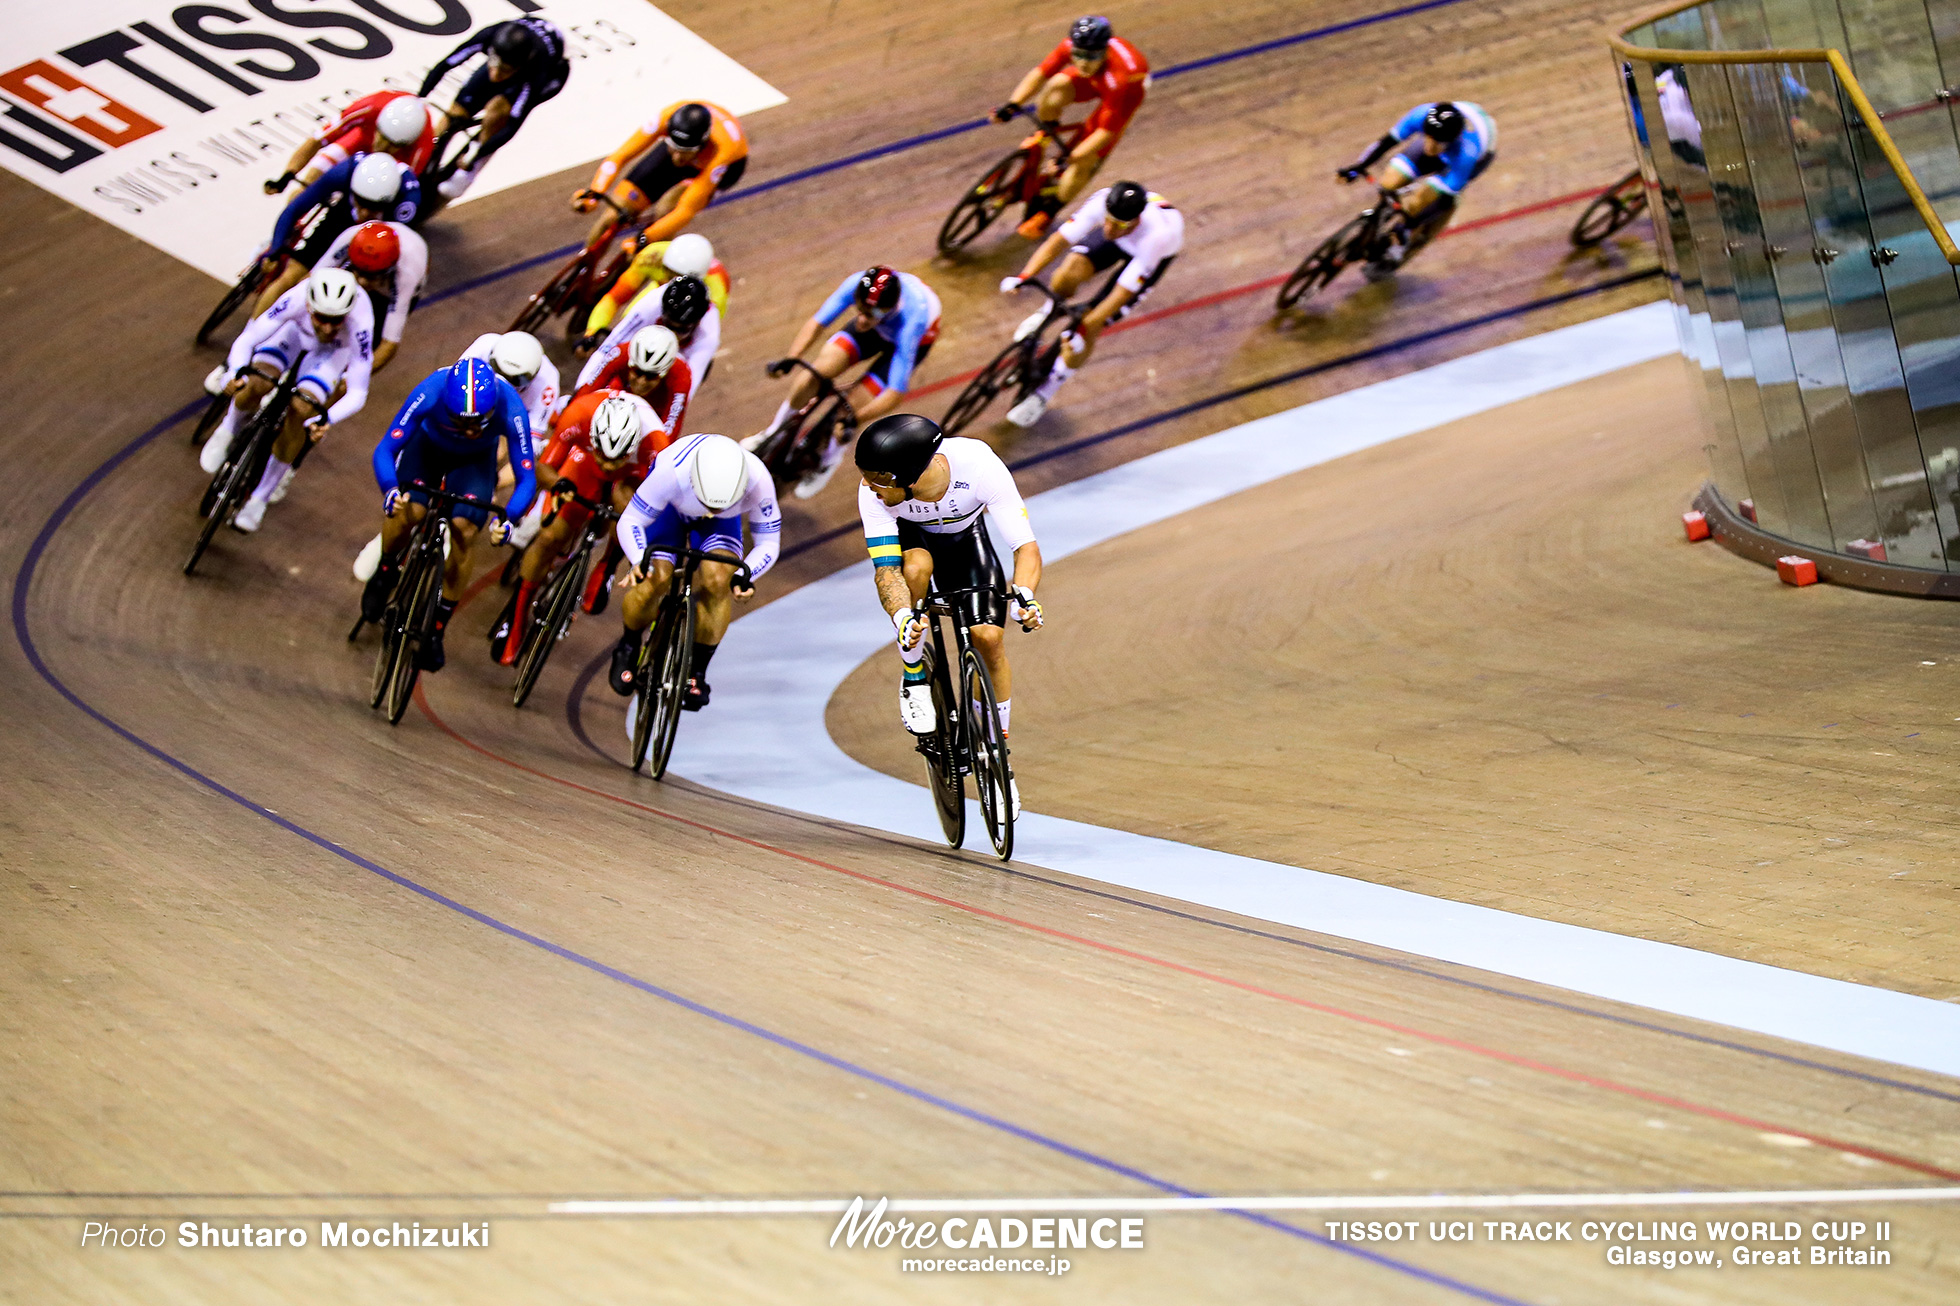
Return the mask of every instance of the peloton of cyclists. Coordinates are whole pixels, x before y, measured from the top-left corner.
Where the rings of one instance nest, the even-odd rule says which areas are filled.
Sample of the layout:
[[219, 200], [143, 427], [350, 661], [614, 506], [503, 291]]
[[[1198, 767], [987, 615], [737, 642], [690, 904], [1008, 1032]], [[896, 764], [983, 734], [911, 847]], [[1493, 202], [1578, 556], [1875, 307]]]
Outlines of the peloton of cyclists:
[[480, 56], [485, 60], [465, 80], [438, 126], [438, 131], [474, 115], [482, 116], [477, 143], [451, 176], [437, 187], [441, 200], [452, 201], [461, 197], [493, 156], [520, 130], [529, 114], [561, 92], [570, 74], [564, 32], [545, 18], [525, 17], [485, 26], [430, 68], [418, 92], [426, 98], [449, 72]]
[[1045, 233], [1055, 214], [1081, 193], [1116, 146], [1146, 94], [1150, 82], [1148, 61], [1132, 44], [1115, 36], [1108, 18], [1089, 15], [1073, 22], [1068, 36], [1041, 63], [1027, 73], [1008, 100], [993, 112], [994, 121], [1007, 122], [1031, 101], [1037, 122], [1053, 135], [1063, 113], [1072, 104], [1094, 99], [1100, 102], [1087, 118], [1062, 170], [1036, 202], [1035, 210], [1017, 229], [1024, 238], [1037, 239]]
[[[723, 435], [705, 434], [684, 438], [658, 455], [617, 526], [616, 536], [632, 567], [629, 590], [621, 604], [623, 632], [612, 654], [609, 684], [622, 697], [633, 693], [642, 642], [670, 583], [678, 550], [685, 547], [729, 556], [727, 562], [702, 562], [697, 571], [697, 626], [683, 708], [700, 711], [711, 699], [706, 672], [732, 618], [732, 600], [752, 597], [753, 587], [733, 587], [737, 559], [746, 563], [752, 582], [767, 572], [779, 554], [781, 519], [771, 477], [757, 458]], [[753, 548], [742, 558], [742, 524], [746, 518], [753, 538]]]
[[[1344, 184], [1358, 180], [1372, 164], [1393, 151], [1379, 185], [1399, 195], [1402, 208], [1409, 216], [1405, 243], [1393, 242], [1367, 270], [1377, 276], [1390, 273], [1441, 233], [1454, 214], [1460, 195], [1495, 159], [1497, 127], [1484, 108], [1466, 101], [1419, 104], [1403, 116], [1355, 163], [1335, 173]], [[1410, 191], [1411, 182], [1424, 183]]]
[[[1003, 636], [1009, 618], [1030, 632], [1043, 625], [1043, 611], [1035, 596], [1042, 574], [1042, 555], [1023, 501], [1008, 468], [986, 443], [972, 438], [945, 438], [936, 421], [908, 413], [888, 415], [868, 425], [858, 439], [855, 460], [862, 477], [858, 503], [878, 596], [894, 625], [903, 668], [900, 701], [901, 722], [912, 734], [929, 734], [938, 729], [925, 664], [926, 619], [918, 612], [935, 577], [944, 593], [965, 590], [963, 620], [993, 682], [1003, 736], [1009, 732], [1012, 682]], [[989, 514], [1014, 553], [1011, 589], [981, 519]], [[1018, 787], [1010, 782], [1013, 813], [1021, 811]]]
[[[740, 121], [719, 106], [701, 102], [682, 102], [668, 106], [599, 164], [588, 189], [607, 194], [627, 212], [629, 222], [651, 217], [643, 237], [650, 241], [666, 240], [681, 232], [717, 193], [730, 191], [738, 184], [746, 168], [749, 147]], [[600, 217], [588, 237], [588, 246], [601, 238], [612, 219], [609, 212]], [[597, 202], [580, 194], [572, 197], [574, 211], [589, 212]]]
[[419, 174], [429, 161], [434, 148], [435, 134], [427, 103], [417, 95], [385, 89], [353, 101], [337, 118], [323, 125], [296, 148], [280, 177], [266, 182], [263, 188], [268, 195], [280, 195], [295, 178], [303, 188], [312, 184], [321, 174], [358, 153], [385, 152], [397, 158]]
[[[927, 357], [939, 333], [941, 306], [937, 295], [917, 276], [880, 265], [846, 277], [793, 338], [787, 357], [767, 366], [770, 376], [784, 377], [820, 334], [853, 310], [851, 322], [827, 340], [813, 365], [818, 374], [833, 380], [851, 365], [868, 360], [870, 365], [858, 382], [873, 396], [855, 409], [861, 422], [878, 418], [894, 410], [910, 386], [914, 371]], [[841, 463], [853, 431], [839, 430], [824, 451], [821, 464], [794, 488], [797, 498], [809, 499], [822, 490]], [[815, 380], [806, 373], [800, 373], [769, 426], [743, 442], [745, 449], [757, 449], [817, 392]]]
[[[1008, 412], [1008, 421], [1025, 428], [1035, 424], [1057, 391], [1090, 357], [1102, 332], [1127, 314], [1163, 276], [1182, 249], [1184, 217], [1165, 200], [1134, 181], [1121, 181], [1096, 193], [1031, 255], [1020, 274], [1003, 279], [1001, 293], [1015, 293], [1067, 250], [1067, 255], [1051, 279], [1051, 289], [1064, 299], [1091, 277], [1121, 264], [1121, 270], [1081, 321], [1079, 331], [1064, 334], [1062, 350], [1046, 380]], [[1038, 328], [1049, 312], [1044, 306], [1021, 324], [1016, 339]]]
[[[264, 258], [268, 275], [277, 273], [263, 291], [253, 311], [263, 313], [272, 302], [303, 280], [329, 248], [349, 228], [380, 219], [406, 224], [414, 220], [419, 206], [420, 183], [407, 164], [386, 153], [357, 154], [329, 169], [285, 206], [277, 220]], [[300, 222], [316, 207], [324, 207], [324, 213], [314, 222], [281, 269], [273, 265]]]
[[250, 321], [231, 346], [224, 369], [229, 376], [218, 392], [232, 397], [217, 428], [201, 451], [200, 466], [214, 474], [227, 458], [241, 419], [256, 409], [281, 375], [304, 359], [290, 409], [259, 482], [231, 524], [246, 534], [258, 530], [272, 495], [281, 487], [306, 444], [321, 438], [329, 427], [356, 415], [365, 404], [369, 385], [373, 328], [372, 308], [352, 273], [342, 269], [321, 269]]
[[[380, 621], [401, 568], [398, 556], [414, 527], [428, 511], [429, 497], [415, 482], [488, 503], [496, 491], [499, 443], [507, 444], [516, 479], [506, 512], [484, 532], [496, 546], [509, 541], [512, 520], [527, 513], [537, 489], [528, 418], [520, 394], [483, 359], [467, 358], [432, 373], [412, 391], [374, 451], [372, 466], [383, 495], [383, 558], [362, 592], [362, 615], [369, 622]], [[470, 579], [472, 544], [489, 516], [485, 507], [456, 503], [450, 522], [453, 538], [437, 608], [435, 638], [418, 652], [421, 670], [438, 671], [444, 664], [443, 632]]]

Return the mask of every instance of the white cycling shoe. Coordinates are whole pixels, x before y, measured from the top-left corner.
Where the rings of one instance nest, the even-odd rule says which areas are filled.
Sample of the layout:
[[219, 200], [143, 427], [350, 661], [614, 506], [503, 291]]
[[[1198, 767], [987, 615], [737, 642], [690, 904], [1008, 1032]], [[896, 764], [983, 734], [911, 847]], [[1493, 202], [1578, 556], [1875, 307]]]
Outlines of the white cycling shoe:
[[269, 503], [276, 504], [282, 502], [286, 496], [296, 474], [296, 468], [289, 467], [270, 494], [268, 499]]
[[766, 430], [742, 439], [738, 442], [741, 448], [750, 453], [758, 451], [771, 435], [773, 431]]
[[254, 533], [260, 528], [268, 506], [268, 500], [252, 496], [238, 510], [231, 523], [234, 529], [247, 534]]
[[928, 735], [937, 732], [938, 723], [931, 696], [929, 682], [915, 684], [902, 684], [900, 695], [900, 711], [902, 723], [907, 731], [915, 735]]
[[222, 393], [229, 380], [229, 367], [224, 363], [220, 363], [204, 378], [203, 387], [208, 395], [215, 397]]
[[841, 444], [834, 444], [825, 451], [823, 463], [818, 469], [806, 475], [794, 488], [795, 497], [806, 500], [814, 497], [823, 490], [844, 460], [845, 446]]
[[221, 429], [206, 441], [200, 453], [199, 465], [206, 474], [214, 474], [223, 466], [233, 436]]
[[1009, 409], [1006, 415], [1008, 422], [1023, 429], [1031, 427], [1043, 416], [1050, 400], [1037, 391]]
[[1012, 338], [1017, 343], [1030, 334], [1039, 329], [1049, 316], [1049, 311], [1046, 307], [1034, 312], [1017, 326]]
[[371, 579], [377, 570], [382, 556], [382, 537], [377, 533], [361, 550], [353, 563], [353, 575], [355, 579], [364, 583]]

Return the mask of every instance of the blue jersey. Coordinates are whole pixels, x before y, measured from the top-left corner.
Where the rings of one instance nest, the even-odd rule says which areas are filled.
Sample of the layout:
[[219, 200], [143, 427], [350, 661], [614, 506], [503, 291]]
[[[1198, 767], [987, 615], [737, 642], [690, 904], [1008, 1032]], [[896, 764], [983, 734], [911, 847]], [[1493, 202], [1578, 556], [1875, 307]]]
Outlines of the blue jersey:
[[[367, 154], [357, 153], [328, 170], [303, 190], [283, 210], [275, 224], [271, 248], [276, 249], [283, 245], [300, 219], [316, 205], [334, 204], [351, 206], [351, 186], [353, 170]], [[401, 182], [397, 197], [390, 209], [382, 214], [385, 219], [405, 223], [411, 222], [416, 215], [420, 200], [419, 180], [408, 164], [397, 161]]]
[[478, 434], [466, 434], [441, 398], [451, 369], [441, 367], [414, 388], [374, 452], [373, 465], [378, 484], [384, 491], [400, 489], [395, 466], [403, 451], [412, 444], [425, 444], [453, 456], [478, 455], [494, 464], [497, 439], [505, 440], [516, 482], [504, 512], [514, 522], [529, 510], [537, 488], [534, 456], [526, 407], [518, 392], [500, 377], [496, 378], [498, 405]]
[[[1495, 150], [1497, 134], [1494, 122], [1481, 106], [1465, 101], [1454, 101], [1465, 118], [1465, 130], [1459, 138], [1445, 147], [1438, 156], [1442, 166], [1441, 172], [1428, 175], [1427, 181], [1445, 194], [1458, 195], [1475, 175], [1478, 164]], [[1399, 143], [1421, 133], [1426, 115], [1436, 105], [1432, 102], [1418, 105], [1398, 120], [1389, 133]]]
[[[935, 293], [919, 278], [912, 274], [900, 272], [901, 298], [899, 306], [875, 325], [874, 331], [893, 343], [893, 357], [884, 379], [891, 389], [902, 392], [908, 388], [910, 375], [916, 364], [919, 346], [939, 320], [940, 303]], [[817, 312], [817, 320], [828, 327], [848, 311], [855, 311], [855, 294], [861, 274], [853, 273], [845, 278]]]

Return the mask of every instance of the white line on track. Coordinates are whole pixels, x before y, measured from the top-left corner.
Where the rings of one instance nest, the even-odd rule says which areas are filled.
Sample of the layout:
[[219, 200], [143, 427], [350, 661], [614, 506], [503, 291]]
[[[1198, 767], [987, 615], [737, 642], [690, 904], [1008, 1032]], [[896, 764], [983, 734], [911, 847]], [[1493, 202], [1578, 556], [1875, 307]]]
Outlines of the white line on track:
[[[1076, 1212], [1351, 1211], [1477, 1209], [1577, 1209], [1751, 1205], [1825, 1205], [1960, 1201], [1960, 1187], [1910, 1187], [1883, 1189], [1731, 1191], [1685, 1192], [1272, 1196], [1210, 1197], [1124, 1197], [891, 1199], [886, 1209], [891, 1213]], [[553, 1214], [672, 1216], [784, 1216], [844, 1214], [856, 1199], [676, 1199], [672, 1200], [576, 1200], [551, 1203]]]

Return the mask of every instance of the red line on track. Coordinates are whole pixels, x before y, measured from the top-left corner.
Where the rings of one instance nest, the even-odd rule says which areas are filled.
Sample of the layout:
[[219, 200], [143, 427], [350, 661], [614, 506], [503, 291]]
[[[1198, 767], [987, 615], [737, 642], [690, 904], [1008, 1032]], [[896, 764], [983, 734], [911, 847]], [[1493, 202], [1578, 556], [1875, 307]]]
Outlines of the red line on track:
[[[1286, 281], [1286, 273], [1227, 289], [1141, 314], [1118, 323], [1104, 334], [1113, 335], [1153, 322], [1274, 288]], [[1602, 193], [1602, 188], [1592, 187], [1450, 227], [1437, 239], [1445, 239], [1590, 199]], [[976, 368], [937, 381], [908, 392], [908, 397], [922, 397], [968, 382], [980, 373]]]
[[[490, 750], [456, 731], [434, 712], [418, 680], [414, 702], [434, 727], [473, 752], [526, 774], [684, 826], [931, 903], [1075, 945], [1388, 1032], [1469, 1053], [1565, 1080], [1746, 1128], [1800, 1138], [1814, 1144], [1949, 1181], [1960, 1181], [1960, 1173], [1904, 1156], [1784, 1126], [1459, 1039], [1321, 1003], [1156, 956], [1053, 928], [831, 863], [539, 770]], [[471, 590], [472, 597], [489, 578]]]

